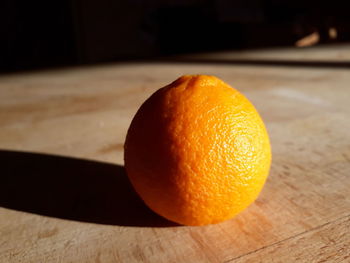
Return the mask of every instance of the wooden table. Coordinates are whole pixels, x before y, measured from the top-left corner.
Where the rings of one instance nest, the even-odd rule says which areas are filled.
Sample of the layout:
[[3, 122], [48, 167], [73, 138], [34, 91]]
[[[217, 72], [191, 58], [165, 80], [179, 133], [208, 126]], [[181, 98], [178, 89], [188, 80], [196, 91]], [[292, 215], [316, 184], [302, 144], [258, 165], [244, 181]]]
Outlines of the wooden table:
[[350, 63], [350, 48], [349, 44], [334, 44], [332, 45], [326, 45], [314, 47], [296, 48], [274, 48], [250, 50], [243, 50], [234, 52], [220, 51], [222, 52], [203, 53], [184, 55], [174, 57], [174, 59], [186, 58], [196, 60], [211, 60], [215, 61], [219, 60], [224, 61], [238, 61], [242, 62], [247, 61], [257, 62], [261, 61], [268, 62], [291, 62], [291, 66], [295, 64], [292, 62], [300, 62], [301, 64], [306, 61], [306, 64], [314, 62], [335, 63]]
[[[309, 64], [290, 67], [286, 65], [243, 65], [217, 62], [218, 56], [215, 61], [203, 63], [183, 62], [124, 63], [13, 74], [0, 76], [0, 155], [1, 159], [0, 186], [0, 262], [221, 262], [350, 262], [350, 68], [325, 66], [314, 67]], [[253, 102], [265, 121], [271, 138], [273, 153], [273, 164], [266, 186], [257, 201], [235, 218], [220, 224], [201, 227], [178, 226], [159, 217], [147, 209], [133, 192], [127, 180], [123, 166], [123, 145], [128, 125], [139, 106], [151, 93], [183, 74], [214, 74], [240, 90]], [[334, 47], [302, 50], [326, 61], [331, 53], [341, 52], [341, 59], [348, 56], [349, 46], [338, 50]], [[300, 54], [298, 49], [267, 51], [264, 60], [272, 54], [274, 60], [281, 54], [284, 60]]]

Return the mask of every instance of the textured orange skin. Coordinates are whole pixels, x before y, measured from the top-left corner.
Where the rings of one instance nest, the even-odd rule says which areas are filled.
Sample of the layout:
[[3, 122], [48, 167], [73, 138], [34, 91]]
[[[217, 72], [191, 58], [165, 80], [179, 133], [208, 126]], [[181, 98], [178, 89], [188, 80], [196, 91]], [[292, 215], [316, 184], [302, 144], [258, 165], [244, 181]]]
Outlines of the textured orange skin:
[[214, 76], [197, 75], [193, 76], [184, 76], [167, 86], [158, 90], [140, 107], [129, 128], [125, 144], [125, 166], [130, 180], [136, 191], [144, 201], [153, 211], [170, 220], [185, 225], [203, 225], [217, 223], [231, 218], [244, 209], [256, 199], [262, 188], [268, 175], [271, 161], [271, 152], [269, 140], [264, 124], [255, 108], [242, 94]]

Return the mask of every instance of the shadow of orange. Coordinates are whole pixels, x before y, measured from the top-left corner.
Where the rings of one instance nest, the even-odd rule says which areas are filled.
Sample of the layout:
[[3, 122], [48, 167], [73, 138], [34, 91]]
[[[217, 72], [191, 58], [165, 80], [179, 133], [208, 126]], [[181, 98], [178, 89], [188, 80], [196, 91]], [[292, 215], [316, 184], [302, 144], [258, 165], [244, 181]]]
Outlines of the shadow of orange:
[[175, 224], [164, 219], [148, 209], [134, 191], [126, 175], [124, 167], [117, 165], [93, 161], [43, 154], [0, 150], [0, 159], [2, 164], [0, 170], [0, 206], [12, 209], [65, 219], [103, 224], [130, 226], [159, 227], [174, 226]]

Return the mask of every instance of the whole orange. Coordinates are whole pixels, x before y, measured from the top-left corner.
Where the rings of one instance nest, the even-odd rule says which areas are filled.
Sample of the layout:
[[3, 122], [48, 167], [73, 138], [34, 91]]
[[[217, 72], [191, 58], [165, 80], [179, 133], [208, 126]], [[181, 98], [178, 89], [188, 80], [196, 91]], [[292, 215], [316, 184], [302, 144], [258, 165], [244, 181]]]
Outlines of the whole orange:
[[187, 75], [160, 89], [144, 102], [134, 117], [128, 131], [125, 144], [125, 166], [131, 182], [137, 193], [152, 210], [171, 221], [186, 225], [203, 225], [217, 223], [231, 218], [244, 209], [256, 199], [262, 188], [268, 175], [271, 161], [271, 153], [268, 135], [263, 122], [256, 110], [249, 100], [236, 90], [214, 76], [198, 75]]

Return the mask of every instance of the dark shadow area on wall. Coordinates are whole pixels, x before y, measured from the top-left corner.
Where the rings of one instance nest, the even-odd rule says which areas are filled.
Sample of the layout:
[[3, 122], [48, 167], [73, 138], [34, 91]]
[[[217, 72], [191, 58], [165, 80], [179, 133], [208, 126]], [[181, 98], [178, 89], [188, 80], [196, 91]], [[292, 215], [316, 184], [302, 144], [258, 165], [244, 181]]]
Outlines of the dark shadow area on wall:
[[348, 15], [349, 5], [346, 1], [312, 1], [290, 0], [286, 1], [268, 0], [241, 0], [237, 1], [227, 0], [179, 0], [151, 1], [131, 0], [126, 1], [110, 0], [61, 0], [45, 1], [3, 0], [0, 5], [0, 70], [4, 72], [39, 68], [86, 64], [136, 59], [152, 59], [168, 55], [225, 50], [235, 50], [281, 46], [294, 46], [297, 40], [316, 32], [318, 36], [318, 44], [350, 42], [350, 16]]

